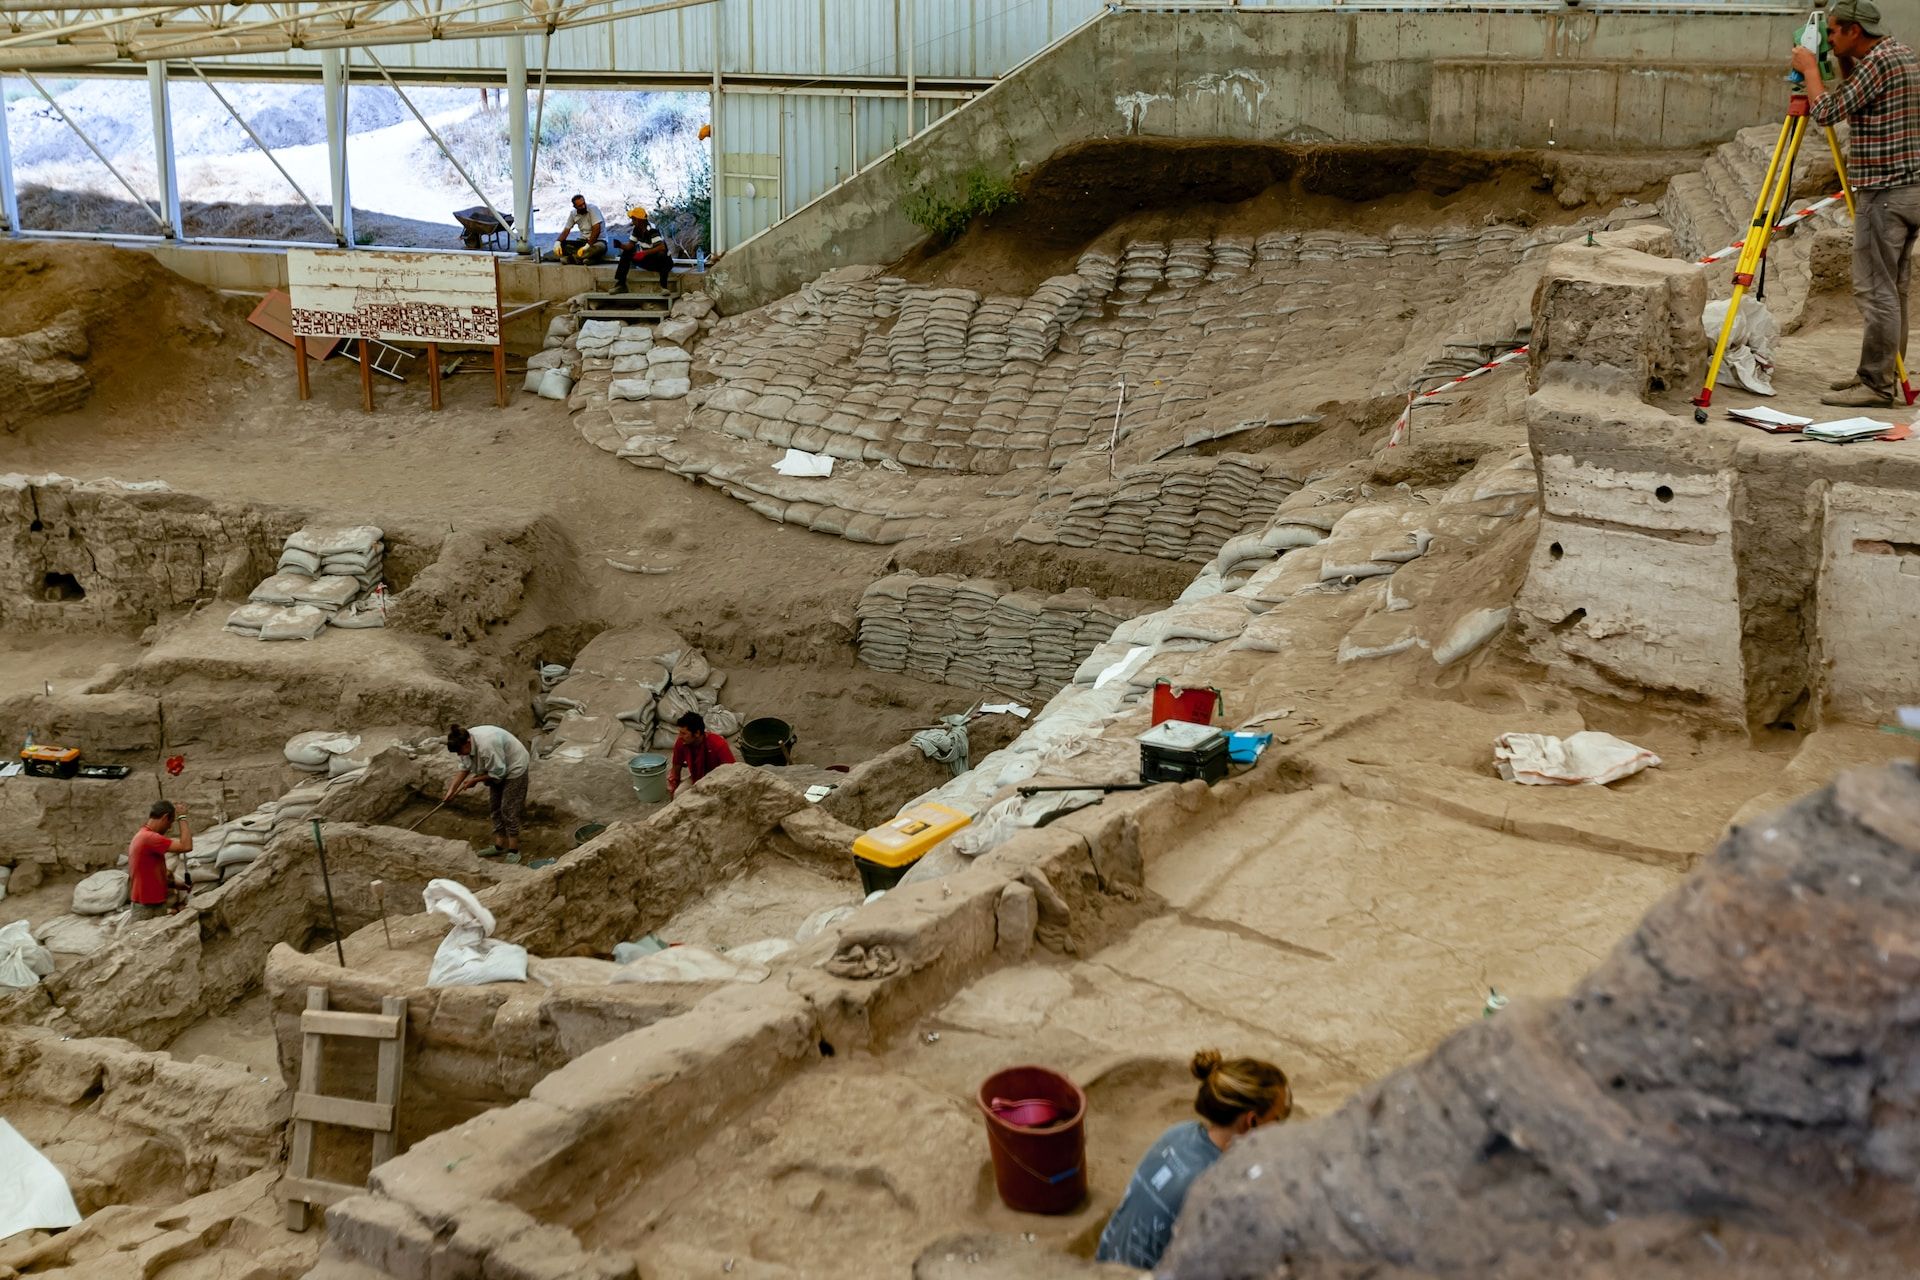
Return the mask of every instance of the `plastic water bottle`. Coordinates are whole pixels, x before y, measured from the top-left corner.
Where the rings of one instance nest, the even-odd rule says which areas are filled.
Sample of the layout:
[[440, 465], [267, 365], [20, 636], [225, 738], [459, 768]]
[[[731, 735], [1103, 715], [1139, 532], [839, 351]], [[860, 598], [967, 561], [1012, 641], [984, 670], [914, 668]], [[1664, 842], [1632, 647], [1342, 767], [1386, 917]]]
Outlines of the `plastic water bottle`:
[[1494, 988], [1490, 988], [1488, 997], [1483, 1007], [1483, 1018], [1490, 1018], [1508, 1005], [1509, 1000]]
[[705, 250], [703, 248], [696, 250], [696, 258], [695, 263], [697, 272], [704, 274], [706, 270], [707, 255]]

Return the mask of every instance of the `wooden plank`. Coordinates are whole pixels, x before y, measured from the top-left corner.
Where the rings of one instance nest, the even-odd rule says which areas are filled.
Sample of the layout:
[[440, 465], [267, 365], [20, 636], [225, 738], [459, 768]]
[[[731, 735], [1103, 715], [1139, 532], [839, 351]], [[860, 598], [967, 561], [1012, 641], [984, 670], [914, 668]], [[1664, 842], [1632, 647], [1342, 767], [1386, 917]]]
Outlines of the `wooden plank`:
[[368, 340], [362, 338], [357, 341], [358, 359], [364, 412], [371, 413], [374, 409], [371, 357]]
[[294, 1119], [361, 1129], [378, 1133], [390, 1131], [394, 1121], [394, 1108], [389, 1105], [328, 1095], [301, 1092], [295, 1095], [292, 1113]]
[[[404, 1083], [404, 1038], [382, 1041], [379, 1046], [376, 1080], [376, 1102], [388, 1107], [394, 1117], [384, 1132], [375, 1133], [372, 1145], [373, 1166], [377, 1167], [398, 1154], [398, 1110]], [[392, 1017], [404, 1028], [407, 1008], [405, 997], [383, 997], [382, 1007], [383, 1015]]]
[[506, 352], [504, 345], [493, 347], [493, 367], [497, 407], [506, 407], [508, 403], [508, 390]]
[[[291, 299], [285, 291], [274, 290], [267, 293], [248, 317], [250, 323], [283, 342], [298, 346], [301, 336], [293, 332]], [[340, 343], [339, 338], [317, 338], [306, 344], [309, 359], [323, 361], [335, 352]]]
[[367, 1014], [332, 1011], [302, 1013], [301, 1031], [315, 1034], [387, 1039], [393, 1038], [401, 1034], [398, 1020], [383, 1014]]
[[298, 1203], [304, 1212], [307, 1205], [329, 1206], [353, 1196], [365, 1194], [365, 1187], [312, 1178], [297, 1178], [289, 1174], [281, 1179], [279, 1186], [289, 1200], [289, 1207]]
[[292, 249], [287, 252], [292, 329], [309, 336], [332, 336], [402, 342], [434, 342], [494, 346], [502, 341], [497, 261], [468, 254], [420, 252], [403, 253]]
[[426, 349], [429, 371], [430, 407], [436, 412], [442, 408], [441, 374], [438, 344], [429, 342]]
[[302, 336], [295, 335], [293, 342], [296, 359], [296, 378], [298, 397], [302, 402], [310, 398], [309, 372], [307, 368], [307, 358], [306, 339]]
[[[288, 1167], [290, 1181], [306, 1180], [311, 1172], [313, 1130], [311, 1121], [295, 1120]], [[319, 1087], [321, 1072], [322, 1038], [316, 1035], [304, 1035], [301, 1055], [300, 1088], [301, 1092], [311, 1092]], [[304, 1232], [308, 1224], [307, 1205], [291, 1197], [285, 1208], [285, 1219], [288, 1229]], [[328, 1003], [328, 994], [325, 988], [312, 985], [307, 992], [307, 1013], [324, 1011]]]

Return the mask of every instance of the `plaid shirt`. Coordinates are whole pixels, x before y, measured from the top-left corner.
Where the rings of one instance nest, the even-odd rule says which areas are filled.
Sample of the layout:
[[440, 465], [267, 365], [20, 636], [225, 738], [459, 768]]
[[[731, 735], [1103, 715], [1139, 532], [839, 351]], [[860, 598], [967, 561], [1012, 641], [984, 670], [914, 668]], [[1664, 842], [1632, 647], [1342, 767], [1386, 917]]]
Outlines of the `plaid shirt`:
[[1811, 108], [1811, 117], [1816, 124], [1832, 126], [1845, 116], [1851, 122], [1848, 178], [1855, 189], [1880, 189], [1920, 184], [1920, 64], [1911, 48], [1889, 36], [1880, 40], [1855, 66], [1840, 87], [1824, 94]]

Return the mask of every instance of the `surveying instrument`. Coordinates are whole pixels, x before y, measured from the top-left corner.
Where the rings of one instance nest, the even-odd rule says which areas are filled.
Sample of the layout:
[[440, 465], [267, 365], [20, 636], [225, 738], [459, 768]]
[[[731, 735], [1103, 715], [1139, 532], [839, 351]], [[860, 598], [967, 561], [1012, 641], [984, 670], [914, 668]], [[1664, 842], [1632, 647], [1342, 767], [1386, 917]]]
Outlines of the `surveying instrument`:
[[[1758, 277], [1763, 279], [1765, 257], [1771, 236], [1784, 215], [1791, 192], [1793, 168], [1810, 119], [1811, 105], [1803, 78], [1797, 70], [1786, 77], [1791, 88], [1789, 105], [1757, 198], [1748, 234], [1742, 243], [1733, 278], [1733, 289], [1700, 395], [1693, 399], [1695, 423], [1706, 424], [1714, 388], [1731, 338], [1742, 298]], [[1829, 52], [1823, 11], [1814, 10], [1798, 43], [1814, 51], [1826, 67]], [[1832, 126], [1822, 126], [1850, 219], [1856, 211], [1840, 145]], [[1905, 404], [1912, 405], [1916, 397], [1908, 378], [1903, 356], [1896, 351], [1896, 367]]]

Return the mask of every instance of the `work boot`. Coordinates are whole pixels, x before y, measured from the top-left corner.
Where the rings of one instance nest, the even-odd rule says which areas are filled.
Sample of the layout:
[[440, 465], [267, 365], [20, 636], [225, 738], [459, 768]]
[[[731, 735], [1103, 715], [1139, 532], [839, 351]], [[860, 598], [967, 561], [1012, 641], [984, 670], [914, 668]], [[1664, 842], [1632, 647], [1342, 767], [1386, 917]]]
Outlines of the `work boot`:
[[501, 856], [504, 851], [495, 845], [490, 845], [475, 851], [476, 856], [482, 858], [492, 858]]
[[1863, 385], [1859, 385], [1850, 390], [1833, 392], [1820, 398], [1820, 403], [1827, 406], [1868, 409], [1885, 409], [1893, 407], [1893, 400], [1891, 394], [1883, 394]]
[[616, 281], [607, 292], [612, 295], [623, 295], [628, 293], [628, 285], [623, 281]]
[[1859, 377], [1856, 373], [1839, 380], [1834, 381], [1829, 384], [1829, 390], [1836, 392], [1846, 391], [1861, 385]]

